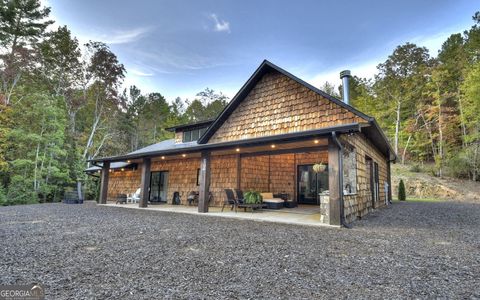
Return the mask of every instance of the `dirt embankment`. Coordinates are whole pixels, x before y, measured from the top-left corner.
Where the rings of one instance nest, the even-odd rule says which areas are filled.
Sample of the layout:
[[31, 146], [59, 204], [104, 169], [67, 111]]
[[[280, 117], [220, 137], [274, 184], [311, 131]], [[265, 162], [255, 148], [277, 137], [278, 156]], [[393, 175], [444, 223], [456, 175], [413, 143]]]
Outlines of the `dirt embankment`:
[[480, 182], [474, 182], [467, 180], [445, 177], [441, 178], [433, 176], [429, 174], [421, 172], [414, 172], [410, 171], [410, 167], [399, 164], [392, 165], [392, 182], [394, 197], [395, 199], [397, 194], [399, 181], [403, 179], [406, 187], [407, 195], [411, 197], [426, 198], [449, 199], [465, 201], [480, 201]]

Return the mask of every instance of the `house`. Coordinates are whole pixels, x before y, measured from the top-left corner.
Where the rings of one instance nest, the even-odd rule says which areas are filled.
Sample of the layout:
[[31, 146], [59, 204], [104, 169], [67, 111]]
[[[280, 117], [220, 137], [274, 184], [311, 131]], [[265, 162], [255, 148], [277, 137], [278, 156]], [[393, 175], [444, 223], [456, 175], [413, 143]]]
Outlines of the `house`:
[[[363, 216], [373, 209], [387, 204], [391, 199], [390, 163], [396, 159], [396, 155], [376, 121], [343, 101], [333, 97], [305, 82], [268, 61], [263, 61], [257, 69], [216, 119], [167, 128], [175, 133], [174, 139], [164, 141], [124, 155], [91, 159], [101, 174], [101, 189], [99, 202], [104, 204], [120, 193], [133, 193], [140, 188], [139, 207], [147, 207], [148, 203], [163, 202], [171, 203], [174, 192], [179, 192], [182, 205], [187, 203], [187, 195], [192, 191], [199, 191], [198, 211], [207, 213], [210, 206], [221, 206], [225, 198], [224, 188], [252, 189], [263, 192], [281, 193], [300, 204], [321, 205], [321, 222], [336, 225], [345, 224]], [[343, 76], [345, 97], [348, 102], [348, 71]], [[325, 165], [326, 171], [316, 173], [313, 167], [316, 163]], [[214, 197], [209, 204], [209, 192]]]

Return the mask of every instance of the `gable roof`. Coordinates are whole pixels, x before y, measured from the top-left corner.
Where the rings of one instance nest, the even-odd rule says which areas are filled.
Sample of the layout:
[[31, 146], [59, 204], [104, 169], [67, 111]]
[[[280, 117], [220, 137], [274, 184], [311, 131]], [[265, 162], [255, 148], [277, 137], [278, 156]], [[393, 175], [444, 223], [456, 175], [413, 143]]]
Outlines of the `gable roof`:
[[373, 120], [373, 118], [359, 111], [353, 107], [313, 86], [267, 60], [264, 60], [257, 69], [237, 93], [234, 97], [210, 126], [198, 141], [199, 144], [206, 144], [209, 140], [240, 104], [263, 76], [267, 73], [273, 71], [279, 72], [290, 79], [320, 95], [330, 101], [344, 108], [367, 121]]
[[210, 124], [214, 122], [215, 119], [207, 119], [209, 120], [205, 120], [191, 123], [182, 124], [165, 128], [165, 130], [173, 132], [180, 131], [197, 128], [200, 127], [206, 127], [210, 126]]

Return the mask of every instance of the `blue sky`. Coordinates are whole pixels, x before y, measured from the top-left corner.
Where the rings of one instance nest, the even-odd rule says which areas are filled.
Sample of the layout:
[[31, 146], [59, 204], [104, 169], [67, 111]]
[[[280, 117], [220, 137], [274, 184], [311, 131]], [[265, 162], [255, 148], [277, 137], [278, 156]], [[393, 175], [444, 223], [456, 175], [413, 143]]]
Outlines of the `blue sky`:
[[347, 67], [355, 76], [370, 77], [375, 73], [375, 66], [386, 59], [396, 46], [409, 41], [428, 48], [434, 56], [443, 42], [450, 34], [460, 32], [472, 26], [471, 16], [480, 8], [476, 0], [443, 1], [425, 0], [379, 1], [256, 1], [252, 0], [232, 1], [225, 0], [189, 1], [178, 0], [168, 1], [129, 1], [125, 0], [111, 1], [85, 0], [81, 1], [45, 0], [46, 4], [52, 8], [52, 16], [59, 26], [66, 24], [81, 42], [96, 40], [108, 43], [128, 71], [125, 85], [135, 84], [144, 92], [161, 92], [169, 101], [178, 96], [191, 99], [200, 91], [207, 87], [223, 92], [232, 98], [263, 59], [267, 59], [319, 88], [326, 81], [336, 85], [341, 84], [337, 74]]

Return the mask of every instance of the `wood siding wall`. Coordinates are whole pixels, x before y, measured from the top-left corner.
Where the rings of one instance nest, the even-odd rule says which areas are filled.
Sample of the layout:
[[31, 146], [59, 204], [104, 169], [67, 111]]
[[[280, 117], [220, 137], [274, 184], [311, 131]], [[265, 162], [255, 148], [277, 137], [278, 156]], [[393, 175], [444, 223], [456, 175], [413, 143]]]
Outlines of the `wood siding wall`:
[[[316, 152], [289, 154], [250, 156], [241, 157], [241, 189], [245, 191], [251, 189], [266, 192], [279, 193], [284, 192], [290, 194], [292, 198], [296, 196], [296, 184], [295, 180], [298, 165], [328, 162], [328, 154], [325, 150]], [[375, 207], [383, 206], [385, 201], [385, 183], [387, 179], [387, 162], [385, 157], [367, 140], [363, 134], [359, 133], [354, 135], [339, 137], [342, 141], [350, 144], [356, 148], [357, 170], [357, 193], [353, 195], [344, 195], [345, 216], [348, 223], [358, 218], [362, 217], [372, 210], [372, 192], [370, 188], [370, 177], [366, 165], [366, 156], [370, 157], [379, 167], [379, 200]], [[152, 162], [151, 171], [169, 171], [168, 188], [168, 203], [171, 203], [174, 190], [180, 192], [182, 204], [187, 204], [187, 196], [190, 191], [198, 191], [197, 181], [197, 170], [200, 166], [200, 158], [187, 158], [181, 159]], [[233, 155], [211, 156], [211, 182], [210, 189], [215, 200], [211, 205], [220, 206], [225, 198], [224, 188], [236, 188], [237, 180], [237, 156]], [[140, 186], [140, 180], [141, 164], [136, 171], [110, 172], [108, 195], [110, 201], [115, 201], [114, 197], [120, 193], [130, 194], [136, 191]]]
[[152, 162], [151, 171], [168, 171], [167, 203], [172, 203], [173, 195], [174, 192], [178, 191], [180, 195], [182, 204], [186, 205], [188, 204], [187, 197], [191, 191], [198, 191], [197, 180], [197, 171], [200, 167], [200, 158], [185, 158], [181, 159], [169, 160]]
[[120, 171], [110, 172], [109, 176], [108, 189], [108, 194], [107, 201], [116, 201], [117, 194], [131, 194], [135, 192], [140, 187], [141, 177], [141, 169], [139, 165], [139, 169], [131, 171]]
[[347, 222], [350, 222], [356, 219], [364, 216], [373, 209], [372, 204], [372, 192], [370, 186], [370, 174], [367, 169], [366, 158], [368, 155], [374, 162], [378, 163], [379, 175], [379, 199], [375, 206], [378, 207], [385, 205], [385, 183], [387, 180], [387, 160], [368, 140], [363, 134], [359, 133], [351, 136], [340, 136], [342, 141], [349, 143], [356, 148], [357, 170], [357, 193], [353, 195], [344, 195], [344, 211]]
[[345, 109], [285, 76], [277, 72], [271, 72], [264, 75], [243, 101], [208, 141], [213, 143], [289, 133], [357, 122], [364, 122], [366, 121]]

